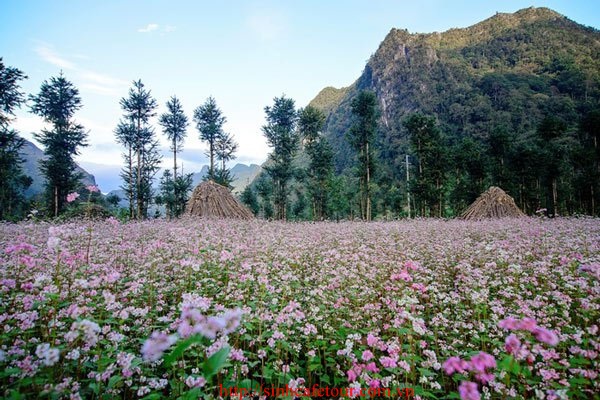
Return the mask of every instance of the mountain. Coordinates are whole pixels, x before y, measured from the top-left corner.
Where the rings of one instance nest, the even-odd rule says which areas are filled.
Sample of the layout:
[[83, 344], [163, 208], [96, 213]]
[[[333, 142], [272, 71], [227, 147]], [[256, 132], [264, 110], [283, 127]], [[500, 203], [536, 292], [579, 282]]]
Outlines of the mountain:
[[[247, 165], [239, 163], [230, 169], [235, 180], [231, 183], [234, 188], [232, 190], [233, 193], [241, 193], [247, 185], [249, 185], [260, 172], [261, 170], [261, 166], [254, 164]], [[204, 165], [199, 172], [193, 173], [192, 178], [192, 189], [196, 187], [201, 182], [208, 172], [208, 166]], [[107, 195], [115, 194], [120, 198], [119, 207], [128, 207], [128, 201], [125, 192], [121, 189], [119, 189], [110, 191]], [[158, 178], [154, 183], [158, 186]], [[157, 176], [161, 176], [158, 173]]]
[[[512, 13], [500, 13], [470, 27], [431, 33], [410, 33], [406, 30], [392, 29], [368, 61], [360, 77], [349, 87], [341, 89], [325, 88], [309, 103], [327, 114], [325, 133], [334, 149], [336, 170], [339, 174], [355, 164], [355, 153], [348, 145], [346, 134], [353, 121], [350, 109], [351, 100], [362, 90], [372, 90], [378, 99], [380, 116], [376, 145], [380, 178], [403, 189], [405, 153], [413, 154], [409, 144], [410, 138], [403, 122], [408, 115], [417, 112], [434, 117], [442, 132], [445, 148], [450, 149], [467, 139], [484, 152], [483, 161], [491, 160], [492, 132], [505, 132], [514, 160], [508, 167], [510, 175], [501, 186], [514, 196], [521, 192], [518, 204], [530, 211], [543, 195], [539, 188], [543, 172], [535, 172], [537, 176], [526, 177], [526, 165], [542, 165], [545, 161], [533, 156], [527, 160], [521, 156], [540, 144], [533, 140], [542, 120], [548, 116], [565, 123], [568, 140], [577, 141], [580, 122], [600, 105], [600, 31], [581, 25], [550, 9], [532, 7]], [[564, 185], [557, 193], [572, 191], [577, 179], [586, 180], [585, 173], [577, 170], [577, 161], [570, 161], [559, 181]], [[477, 190], [486, 182], [494, 184], [494, 176], [486, 164], [486, 176], [482, 178]], [[449, 162], [460, 156], [460, 152], [451, 152]], [[448, 191], [455, 190], [452, 183], [445, 186]]]
[[[39, 161], [45, 158], [44, 152], [33, 143], [27, 140], [26, 141], [21, 149], [20, 154], [24, 162], [21, 164], [24, 174], [30, 176], [33, 181], [30, 187], [26, 190], [25, 195], [27, 197], [32, 197], [44, 191], [45, 179], [41, 173], [39, 166]], [[96, 185], [94, 176], [86, 171], [78, 165], [76, 165], [76, 171], [82, 174], [81, 183], [85, 186]]]
[[[232, 183], [234, 193], [241, 193], [247, 185], [248, 186], [261, 171], [261, 166], [254, 164], [247, 165], [239, 163], [230, 169], [234, 180]], [[193, 174], [193, 187], [197, 186], [201, 182], [208, 172], [208, 166], [204, 165], [200, 171]]]

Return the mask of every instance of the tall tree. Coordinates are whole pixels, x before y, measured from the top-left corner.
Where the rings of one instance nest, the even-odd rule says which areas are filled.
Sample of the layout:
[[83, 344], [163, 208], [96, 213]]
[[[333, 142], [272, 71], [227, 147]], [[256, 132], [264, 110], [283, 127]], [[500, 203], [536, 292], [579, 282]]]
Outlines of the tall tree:
[[539, 123], [537, 131], [540, 150], [543, 162], [543, 167], [541, 171], [541, 182], [545, 189], [546, 205], [548, 216], [555, 216], [558, 210], [558, 180], [561, 174], [567, 154], [565, 139], [565, 135], [567, 127], [566, 123], [561, 119], [555, 116], [547, 116]]
[[354, 118], [354, 122], [348, 133], [349, 140], [351, 145], [358, 152], [360, 189], [361, 197], [361, 209], [362, 219], [370, 221], [372, 217], [371, 202], [371, 184], [372, 172], [374, 164], [373, 145], [374, 138], [377, 128], [377, 119], [378, 115], [377, 106], [377, 100], [375, 94], [369, 91], [362, 91], [351, 101], [351, 108]]
[[285, 220], [287, 217], [287, 207], [289, 192], [289, 182], [293, 176], [294, 170], [292, 161], [298, 147], [299, 141], [299, 135], [296, 130], [296, 126], [298, 115], [295, 109], [295, 104], [292, 99], [286, 98], [285, 95], [278, 98], [274, 98], [274, 103], [272, 107], [268, 106], [265, 109], [267, 124], [262, 127], [263, 133], [267, 140], [268, 145], [273, 149], [269, 157], [270, 164], [265, 167], [267, 174], [272, 178], [274, 185], [274, 190], [275, 218]]
[[213, 97], [209, 97], [204, 104], [198, 107], [194, 111], [194, 121], [199, 132], [201, 140], [207, 143], [208, 147], [207, 155], [209, 156], [209, 169], [207, 177], [209, 179], [215, 180], [215, 166], [216, 146], [218, 141], [223, 135], [223, 126], [226, 120]]
[[233, 180], [233, 177], [230, 170], [227, 168], [226, 163], [234, 159], [238, 146], [233, 137], [230, 133], [223, 132], [216, 141], [215, 146], [215, 157], [222, 164], [215, 170], [215, 178], [216, 182], [226, 187], [230, 187]]
[[418, 169], [414, 183], [414, 189], [410, 192], [415, 194], [421, 216], [435, 216], [442, 217], [444, 213], [444, 206], [446, 175], [447, 168], [445, 146], [435, 118], [417, 112], [408, 116], [403, 123], [409, 134], [411, 147], [418, 160]]
[[23, 192], [31, 183], [31, 178], [24, 175], [21, 166], [22, 160], [20, 156], [20, 152], [25, 140], [18, 136], [17, 132], [9, 127], [10, 122], [16, 108], [20, 107], [25, 100], [24, 95], [20, 88], [19, 81], [27, 78], [22, 71], [13, 67], [5, 67], [0, 57], [0, 220], [15, 219], [22, 216], [24, 199]]
[[134, 160], [134, 152], [136, 137], [136, 129], [131, 121], [120, 121], [115, 131], [116, 141], [125, 147], [125, 152], [123, 156], [125, 162], [125, 166], [121, 172], [120, 175], [124, 182], [121, 187], [124, 191], [128, 198], [129, 204], [129, 218], [135, 218], [135, 199], [137, 198], [136, 183], [136, 174]]
[[186, 135], [186, 129], [189, 124], [180, 102], [174, 95], [166, 104], [168, 111], [160, 116], [159, 123], [163, 127], [163, 132], [171, 142], [171, 149], [173, 152], [174, 165], [173, 163], [173, 178], [177, 179], [177, 153], [181, 151], [184, 139]]
[[329, 187], [333, 172], [333, 152], [327, 140], [323, 137], [322, 132], [325, 121], [325, 115], [319, 109], [309, 106], [300, 111], [300, 115], [298, 125], [298, 129], [303, 139], [306, 152], [310, 159], [310, 162], [307, 175], [309, 179], [308, 190], [312, 198], [313, 219], [317, 220], [321, 220], [325, 217], [329, 191]]
[[53, 215], [57, 217], [64, 207], [67, 194], [76, 188], [80, 176], [75, 170], [75, 163], [72, 157], [79, 154], [79, 148], [86, 145], [87, 134], [82, 125], [76, 123], [73, 119], [75, 112], [82, 107], [78, 89], [63, 76], [62, 71], [59, 76], [43, 82], [38, 95], [30, 96], [32, 103], [31, 112], [39, 116], [52, 125], [51, 131], [44, 129], [40, 132], [34, 134], [36, 138], [44, 147], [44, 152], [48, 159], [41, 160], [41, 169], [46, 178], [46, 192]]
[[120, 102], [121, 107], [124, 112], [125, 119], [132, 125], [133, 129], [131, 132], [133, 136], [129, 141], [133, 143], [131, 152], [134, 159], [135, 157], [135, 194], [136, 205], [134, 217], [140, 219], [146, 217], [147, 206], [151, 198], [151, 188], [152, 180], [158, 168], [157, 164], [160, 160], [158, 149], [158, 144], [155, 138], [153, 129], [149, 127], [149, 120], [156, 115], [157, 102], [152, 96], [150, 91], [146, 89], [141, 80], [133, 81], [133, 87], [129, 89], [128, 97], [122, 98]]

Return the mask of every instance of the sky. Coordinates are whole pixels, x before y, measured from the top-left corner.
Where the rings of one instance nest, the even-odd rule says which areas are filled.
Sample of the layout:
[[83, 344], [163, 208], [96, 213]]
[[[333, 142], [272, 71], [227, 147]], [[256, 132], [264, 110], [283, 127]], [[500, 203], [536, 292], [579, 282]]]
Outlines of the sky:
[[[113, 131], [122, 115], [119, 100], [126, 96], [133, 80], [141, 79], [159, 103], [158, 114], [165, 112], [165, 104], [173, 94], [179, 98], [190, 121], [183, 151], [178, 157], [185, 172], [197, 172], [206, 161], [205, 145], [200, 141], [192, 119], [194, 109], [213, 96], [226, 118], [225, 130], [231, 133], [239, 144], [236, 162], [260, 164], [266, 160], [269, 150], [261, 131], [264, 120], [264, 107], [283, 94], [295, 100], [297, 107], [305, 107], [324, 86], [344, 87], [352, 84], [360, 75], [369, 58], [392, 28], [407, 29], [411, 32], [426, 33], [470, 26], [499, 12], [513, 12], [530, 6], [551, 8], [580, 24], [600, 28], [600, 2], [587, 0], [543, 1], [504, 0], [500, 2], [476, 1], [327, 0], [231, 1], [123, 0], [85, 1], [69, 0], [0, 0], [0, 55], [5, 65], [20, 68], [29, 78], [21, 83], [25, 94], [37, 94], [43, 81], [62, 72], [79, 90], [83, 105], [74, 118], [88, 130], [88, 146], [82, 149], [76, 161], [94, 175], [103, 193], [118, 188], [122, 148], [115, 143]], [[26, 104], [18, 113], [13, 125], [26, 139], [33, 140], [32, 134], [45, 126], [42, 120], [28, 112], [30, 108]], [[154, 124], [163, 149], [163, 167], [170, 168], [173, 162], [168, 144], [155, 120]]]

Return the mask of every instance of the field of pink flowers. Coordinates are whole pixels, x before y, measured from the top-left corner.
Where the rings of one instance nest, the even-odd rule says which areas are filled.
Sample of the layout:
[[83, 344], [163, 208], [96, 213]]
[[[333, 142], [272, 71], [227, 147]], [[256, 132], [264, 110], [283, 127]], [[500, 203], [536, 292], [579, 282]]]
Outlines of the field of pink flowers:
[[117, 220], [89, 223], [0, 225], [0, 398], [218, 398], [224, 388], [246, 389], [267, 397], [270, 389], [287, 386], [314, 398], [325, 398], [324, 388], [344, 388], [340, 395], [366, 399], [379, 388], [410, 388], [417, 398], [478, 399], [530, 398], [547, 399], [598, 399], [600, 300], [600, 220], [583, 218], [472, 222], [425, 220], [379, 223], [292, 223], [185, 220], [120, 224]]

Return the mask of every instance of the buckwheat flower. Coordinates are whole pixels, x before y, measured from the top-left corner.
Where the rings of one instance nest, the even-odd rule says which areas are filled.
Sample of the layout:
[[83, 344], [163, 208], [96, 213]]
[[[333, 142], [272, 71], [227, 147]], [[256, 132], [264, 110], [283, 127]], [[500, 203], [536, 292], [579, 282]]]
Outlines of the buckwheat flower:
[[499, 320], [498, 326], [503, 329], [508, 330], [515, 330], [519, 329], [519, 325], [520, 321], [519, 320], [512, 317], [509, 317], [500, 321]]
[[481, 396], [478, 390], [478, 387], [476, 383], [467, 381], [462, 381], [458, 389], [459, 393], [462, 400], [480, 400]]
[[41, 360], [42, 364], [46, 366], [51, 366], [57, 363], [59, 359], [59, 350], [55, 348], [50, 348], [50, 345], [47, 343], [43, 343], [38, 345], [37, 345], [35, 353], [37, 357]]
[[363, 361], [368, 361], [372, 359], [374, 357], [372, 352], [368, 350], [363, 351], [363, 352], [361, 357]]
[[537, 327], [531, 332], [539, 342], [545, 343], [551, 346], [556, 346], [559, 341], [558, 336], [552, 331], [542, 327]]
[[375, 346], [378, 342], [379, 341], [378, 337], [377, 337], [371, 333], [370, 332], [367, 336], [367, 342], [368, 346]]
[[518, 329], [523, 330], [525, 330], [531, 332], [537, 327], [537, 323], [534, 319], [530, 318], [525, 318], [520, 321], [518, 325]]
[[74, 201], [80, 196], [79, 193], [75, 192], [73, 192], [68, 194], [66, 199], [68, 203], [70, 203]]
[[228, 334], [233, 332], [239, 327], [243, 313], [242, 309], [237, 308], [227, 311], [223, 316], [225, 323], [225, 325], [223, 330], [224, 334]]
[[85, 187], [87, 188], [86, 189], [90, 192], [99, 192], [99, 189], [97, 185], [89, 185]]
[[287, 364], [283, 364], [285, 365], [282, 365], [281, 369], [283, 373], [289, 373], [290, 369], [290, 366]]
[[358, 376], [354, 370], [355, 369], [351, 369], [347, 371], [347, 375], [349, 383], [350, 382], [355, 382]]
[[468, 369], [469, 365], [465, 360], [463, 360], [456, 356], [453, 356], [444, 362], [442, 366], [444, 370], [447, 375], [451, 375], [455, 373], [464, 373]]
[[173, 345], [176, 341], [176, 337], [173, 335], [167, 335], [166, 333], [156, 331], [151, 334], [150, 338], [145, 341], [143, 345], [141, 350], [144, 361], [150, 362], [155, 361], [161, 358], [164, 352]]
[[197, 377], [192, 376], [188, 376], [185, 381], [185, 383], [189, 388], [201, 387], [205, 386], [206, 382], [205, 378], [201, 376]]
[[207, 318], [203, 321], [196, 325], [194, 328], [195, 333], [199, 333], [204, 336], [210, 339], [214, 339], [220, 331], [224, 329], [226, 325], [226, 321], [221, 317], [212, 316]]
[[258, 358], [262, 360], [262, 359], [267, 356], [265, 355], [267, 354], [265, 350], [262, 349], [258, 350], [257, 354]]
[[517, 337], [516, 335], [512, 334], [506, 338], [505, 343], [505, 350], [510, 354], [515, 355], [517, 354], [521, 347], [521, 342]]
[[396, 368], [397, 366], [397, 361], [398, 357], [397, 356], [393, 357], [382, 356], [379, 360], [381, 364], [384, 368]]

